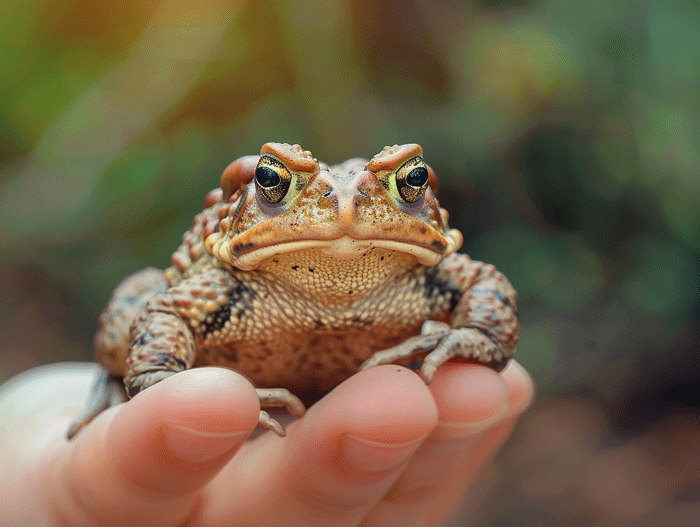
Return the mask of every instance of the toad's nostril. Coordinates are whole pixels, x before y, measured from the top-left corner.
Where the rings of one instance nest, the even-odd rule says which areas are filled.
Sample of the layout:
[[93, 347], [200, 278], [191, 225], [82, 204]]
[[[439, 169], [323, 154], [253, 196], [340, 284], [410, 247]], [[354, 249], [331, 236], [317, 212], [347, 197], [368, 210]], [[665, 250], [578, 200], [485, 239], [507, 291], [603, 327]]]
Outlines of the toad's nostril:
[[353, 198], [354, 206], [356, 207], [362, 203], [366, 203], [369, 198], [369, 194], [366, 192], [358, 188], [359, 189], [355, 189], [354, 200]]

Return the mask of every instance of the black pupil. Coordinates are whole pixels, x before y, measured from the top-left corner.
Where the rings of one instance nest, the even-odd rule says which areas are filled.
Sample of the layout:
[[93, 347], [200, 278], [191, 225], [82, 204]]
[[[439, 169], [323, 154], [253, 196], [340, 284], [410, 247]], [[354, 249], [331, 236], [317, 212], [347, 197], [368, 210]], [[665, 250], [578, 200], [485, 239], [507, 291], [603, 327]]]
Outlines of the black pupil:
[[412, 170], [409, 173], [406, 177], [406, 183], [413, 187], [421, 187], [425, 185], [428, 180], [428, 170], [424, 167], [417, 167]]
[[256, 167], [255, 175], [257, 183], [262, 187], [269, 188], [277, 186], [281, 181], [280, 177], [277, 172], [273, 169], [265, 165]]

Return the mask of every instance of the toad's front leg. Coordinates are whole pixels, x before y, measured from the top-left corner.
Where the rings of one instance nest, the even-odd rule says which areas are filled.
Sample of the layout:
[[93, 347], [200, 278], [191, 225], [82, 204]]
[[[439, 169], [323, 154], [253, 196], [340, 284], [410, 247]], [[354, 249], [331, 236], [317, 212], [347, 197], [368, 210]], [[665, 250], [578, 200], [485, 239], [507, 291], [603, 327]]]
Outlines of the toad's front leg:
[[[126, 362], [124, 382], [128, 396], [132, 397], [141, 391], [179, 372], [192, 367], [195, 357], [195, 339], [191, 328], [205, 323], [208, 317], [218, 314], [223, 309], [233, 312], [230, 304], [235, 301], [236, 294], [231, 294], [238, 285], [236, 279], [221, 270], [212, 270], [207, 273], [189, 278], [166, 292], [155, 296], [149, 300], [142, 313], [133, 323], [131, 329], [131, 343]], [[256, 390], [262, 407], [284, 407], [296, 418], [302, 416], [305, 410], [303, 403], [286, 389], [276, 389]], [[285, 436], [284, 428], [261, 409], [258, 426], [272, 430], [280, 436]]]
[[498, 371], [502, 370], [513, 355], [519, 338], [519, 325], [516, 305], [517, 294], [506, 278], [493, 265], [471, 260], [467, 255], [455, 254], [443, 260], [429, 286], [436, 285], [446, 294], [452, 295], [457, 301], [449, 319], [449, 324], [429, 320], [424, 324], [420, 335], [413, 337], [394, 347], [378, 352], [362, 365], [362, 369], [421, 355], [425, 356], [419, 374], [429, 384], [438, 367], [453, 358], [462, 358], [491, 366]]

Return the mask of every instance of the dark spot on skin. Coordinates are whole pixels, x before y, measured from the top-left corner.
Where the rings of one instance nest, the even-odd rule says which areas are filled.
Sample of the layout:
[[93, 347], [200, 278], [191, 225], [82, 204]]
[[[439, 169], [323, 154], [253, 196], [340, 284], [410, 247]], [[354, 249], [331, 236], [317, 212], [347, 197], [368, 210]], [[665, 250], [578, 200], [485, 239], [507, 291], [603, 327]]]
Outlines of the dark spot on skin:
[[342, 360], [336, 355], [332, 355], [334, 356], [331, 356], [331, 361], [334, 365], [339, 366], [343, 366], [344, 364]]
[[425, 226], [421, 226], [419, 230], [420, 234], [424, 234], [428, 231], [427, 230]]
[[230, 346], [229, 346], [220, 352], [226, 358], [228, 362], [235, 363], [239, 362], [238, 361], [238, 355], [236, 349]]
[[320, 371], [324, 369], [324, 365], [319, 361], [315, 361], [310, 364], [311, 369], [312, 369], [316, 371]]
[[245, 203], [249, 189], [249, 187], [245, 187], [243, 191], [239, 197], [236, 201], [236, 207], [232, 215], [230, 213], [230, 217], [234, 218], [238, 218], [244, 203]]
[[364, 318], [364, 319], [358, 316], [356, 316], [351, 319], [351, 323], [355, 326], [370, 326], [374, 324], [374, 320], [369, 318]]
[[384, 260], [384, 256], [381, 256], [380, 259], [382, 262]]
[[[144, 302], [143, 297], [139, 296], [126, 296], [121, 299], [124, 304], [132, 306], [135, 305], [143, 304]], [[120, 312], [122, 311], [124, 310], [120, 310]]]
[[295, 265], [291, 267], [292, 270], [296, 270], [300, 267], [297, 265]]
[[166, 367], [167, 370], [172, 371], [182, 371], [186, 369], [186, 363], [182, 360], [175, 356], [170, 353], [164, 352], [158, 352], [154, 357], [153, 366]]
[[228, 303], [222, 307], [207, 318], [203, 324], [203, 334], [206, 335], [216, 330], [222, 329], [228, 320], [239, 320], [243, 318], [247, 312], [252, 312], [251, 300], [257, 295], [253, 289], [239, 281], [228, 293]]
[[495, 289], [485, 288], [475, 288], [470, 290], [470, 294], [473, 296], [485, 295], [490, 294], [499, 300], [504, 306], [508, 307], [514, 311], [516, 316], [518, 316], [518, 312], [517, 308], [513, 305], [508, 297], [500, 291]]
[[495, 291], [494, 294], [505, 306], [510, 308], [514, 311], [516, 316], [519, 316], [518, 311], [516, 307], [512, 304], [510, 300], [506, 295], [499, 291]]
[[[424, 295], [429, 301], [431, 310], [433, 310], [437, 304], [448, 298], [450, 304], [448, 310], [450, 312], [454, 310], [462, 295], [458, 288], [455, 287], [448, 282], [438, 277], [439, 272], [437, 266], [425, 269], [426, 282], [424, 286]], [[415, 287], [419, 290], [421, 286], [417, 285]]]
[[343, 355], [350, 356], [352, 355], [352, 351], [346, 346], [342, 346], [340, 349], [340, 350]]
[[[315, 336], [310, 339], [308, 344], [310, 348], [313, 347], [318, 346], [320, 342], [320, 338], [319, 336]], [[320, 323], [318, 320], [317, 323]]]
[[154, 336], [152, 332], [148, 331], [141, 335], [131, 343], [131, 347], [137, 346], [141, 346], [149, 343], [154, 340]]
[[409, 363], [407, 367], [412, 370], [415, 371], [419, 371], [422, 366], [424, 360], [420, 359], [416, 359]]
[[430, 244], [431, 248], [435, 249], [437, 252], [442, 253], [446, 250], [446, 244], [437, 240], [435, 240]]
[[233, 245], [231, 250], [234, 255], [240, 255], [248, 251], [254, 247], [254, 243], [239, 243]]
[[313, 272], [316, 270], [313, 268], [309, 268], [309, 272]]
[[205, 321], [204, 324], [203, 332], [205, 335], [210, 333], [216, 330], [222, 329], [225, 325], [227, 321], [231, 319], [231, 306], [227, 304], [227, 305], [222, 308], [216, 312], [211, 314]]

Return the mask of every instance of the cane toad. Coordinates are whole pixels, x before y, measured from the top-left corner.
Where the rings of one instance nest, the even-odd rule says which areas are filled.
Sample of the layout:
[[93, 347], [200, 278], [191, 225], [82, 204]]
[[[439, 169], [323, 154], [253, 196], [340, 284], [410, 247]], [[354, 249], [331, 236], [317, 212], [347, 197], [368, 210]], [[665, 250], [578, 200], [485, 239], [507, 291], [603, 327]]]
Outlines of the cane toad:
[[[95, 339], [96, 360], [108, 371], [98, 382], [90, 406], [69, 432], [71, 436], [106, 406], [126, 398], [113, 379], [122, 378], [128, 398], [181, 370], [210, 364], [235, 369], [249, 378], [257, 388], [262, 406], [284, 406], [296, 416], [305, 412], [301, 399], [311, 402], [360, 369], [384, 363], [419, 364], [419, 373], [428, 384], [438, 366], [455, 357], [502, 369], [515, 351], [519, 331], [515, 290], [495, 267], [456, 253], [462, 243], [461, 233], [447, 226], [448, 215], [435, 198], [437, 181], [417, 144], [386, 147], [369, 161], [357, 158], [330, 167], [297, 145], [266, 143], [258, 156], [245, 156], [228, 165], [221, 178], [220, 187], [206, 195], [204, 206], [172, 257], [172, 266], [163, 271], [150, 268], [128, 277], [117, 288], [100, 319]], [[261, 410], [260, 425], [283, 434], [281, 426]]]

